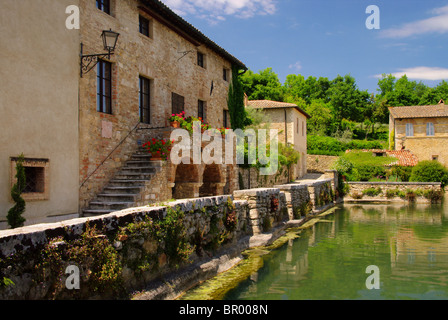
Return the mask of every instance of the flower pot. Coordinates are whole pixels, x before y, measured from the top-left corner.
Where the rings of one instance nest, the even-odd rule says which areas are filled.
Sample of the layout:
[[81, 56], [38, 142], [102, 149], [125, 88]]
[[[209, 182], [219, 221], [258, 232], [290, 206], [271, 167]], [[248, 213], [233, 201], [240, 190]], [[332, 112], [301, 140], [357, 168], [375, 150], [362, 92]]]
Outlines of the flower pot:
[[154, 152], [156, 153], [152, 153], [150, 159], [150, 161], [159, 161], [163, 160], [160, 152]]
[[171, 122], [170, 123], [171, 127], [176, 128], [180, 128], [180, 122], [178, 121], [173, 121]]

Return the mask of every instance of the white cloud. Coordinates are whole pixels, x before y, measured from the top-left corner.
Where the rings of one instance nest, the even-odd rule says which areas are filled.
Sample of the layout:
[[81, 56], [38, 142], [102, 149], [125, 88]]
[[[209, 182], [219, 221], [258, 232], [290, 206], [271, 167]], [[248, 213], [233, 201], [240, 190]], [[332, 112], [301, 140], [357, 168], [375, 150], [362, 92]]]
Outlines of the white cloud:
[[216, 23], [225, 20], [225, 16], [235, 16], [241, 18], [250, 18], [256, 15], [270, 15], [276, 12], [275, 0], [162, 0], [166, 5], [179, 15], [185, 16], [190, 14], [207, 20], [212, 23]]
[[300, 61], [297, 62], [293, 64], [289, 65], [289, 69], [293, 69], [297, 71], [300, 71], [302, 69], [302, 65]]
[[431, 14], [435, 15], [433, 17], [404, 24], [402, 26], [395, 28], [387, 29], [381, 32], [381, 36], [388, 38], [402, 38], [409, 37], [414, 35], [418, 35], [430, 33], [438, 33], [442, 34], [448, 32], [448, 5], [443, 7], [437, 8], [430, 11]]
[[[406, 75], [408, 79], [421, 80], [444, 80], [448, 79], [448, 68], [430, 67], [421, 66], [419, 67], [407, 68], [399, 69], [399, 71], [391, 74], [397, 78], [401, 78], [404, 75]], [[382, 75], [375, 75], [374, 78], [382, 78]]]

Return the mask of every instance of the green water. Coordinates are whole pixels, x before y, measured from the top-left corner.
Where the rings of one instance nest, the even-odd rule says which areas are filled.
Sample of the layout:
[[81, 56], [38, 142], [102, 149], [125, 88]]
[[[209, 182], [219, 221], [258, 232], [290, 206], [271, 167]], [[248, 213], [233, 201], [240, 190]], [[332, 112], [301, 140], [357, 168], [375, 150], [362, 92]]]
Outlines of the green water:
[[[278, 249], [263, 256], [262, 267], [225, 294], [224, 300], [310, 300], [377, 299], [386, 300], [409, 299], [448, 299], [448, 209], [446, 205], [415, 205], [401, 206], [365, 204], [342, 206], [311, 228], [301, 232], [298, 239], [291, 239]], [[366, 274], [366, 268], [372, 265], [379, 267], [379, 289], [368, 290], [366, 280], [371, 274]]]

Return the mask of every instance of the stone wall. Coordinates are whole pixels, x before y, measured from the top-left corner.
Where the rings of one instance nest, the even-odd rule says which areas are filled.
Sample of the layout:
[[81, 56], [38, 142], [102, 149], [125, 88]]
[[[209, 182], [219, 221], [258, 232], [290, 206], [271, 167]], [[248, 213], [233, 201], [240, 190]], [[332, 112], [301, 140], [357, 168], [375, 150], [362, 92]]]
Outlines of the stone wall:
[[[282, 185], [275, 188], [235, 191], [233, 196], [218, 196], [163, 203], [158, 206], [134, 208], [97, 217], [69, 220], [58, 223], [37, 225], [11, 230], [0, 231], [0, 299], [76, 299], [95, 298], [99, 299], [125, 297], [131, 291], [144, 289], [180, 269], [186, 272], [211, 275], [211, 271], [200, 268], [190, 270], [194, 264], [231, 249], [240, 248], [237, 244], [244, 243], [246, 249], [253, 237], [274, 234], [292, 220], [302, 222], [307, 219], [297, 220], [316, 213], [332, 204], [333, 200], [314, 205], [311, 201], [331, 186], [331, 180], [305, 184]], [[78, 267], [79, 288], [70, 289], [72, 266]]]
[[285, 199], [288, 216], [290, 220], [296, 219], [305, 216], [312, 211], [306, 211], [313, 208], [307, 204], [311, 203], [311, 198], [308, 186], [307, 185], [293, 184], [277, 186], [285, 195]]
[[279, 169], [275, 175], [265, 176], [260, 174], [259, 170], [256, 168], [245, 168], [239, 167], [239, 175], [238, 179], [239, 183], [239, 188], [244, 190], [245, 189], [268, 188], [278, 185], [289, 183], [291, 181], [290, 176], [290, 172], [287, 167], [283, 167]]
[[273, 227], [277, 227], [279, 223], [283, 222], [284, 220], [288, 219], [287, 208], [280, 204], [285, 203], [284, 196], [286, 196], [277, 189], [258, 189], [234, 191], [234, 198], [240, 200], [246, 201], [248, 206], [248, 225], [252, 231], [253, 234], [259, 234], [263, 232], [269, 232]]
[[344, 199], [345, 202], [358, 202], [379, 201], [396, 202], [411, 201], [424, 203], [441, 201], [444, 193], [440, 183], [408, 182], [348, 182], [350, 190]]
[[326, 170], [331, 170], [334, 163], [338, 158], [337, 156], [315, 155], [309, 155], [308, 153], [307, 158], [308, 173], [325, 173]]
[[136, 202], [136, 206], [140, 207], [168, 200], [173, 198], [172, 194], [172, 190], [173, 184], [169, 180], [169, 176], [170, 166], [168, 162], [162, 161], [153, 161], [152, 163], [155, 168], [156, 172], [150, 181], [146, 181], [144, 190], [140, 194], [140, 198]]
[[[111, 29], [120, 33], [115, 54], [109, 59], [112, 66], [112, 114], [97, 112], [97, 75], [95, 69], [84, 75], [79, 82], [80, 91], [79, 102], [79, 154], [80, 168], [79, 172], [80, 196], [80, 209], [84, 208], [124, 164], [127, 159], [138, 149], [138, 140], [144, 141], [161, 135], [162, 128], [169, 126], [168, 119], [172, 112], [172, 93], [183, 96], [186, 116], [198, 116], [198, 100], [204, 101], [206, 106], [205, 119], [212, 127], [219, 128], [223, 126], [223, 110], [227, 108], [229, 82], [223, 79], [223, 69], [231, 70], [231, 62], [207, 46], [180, 35], [169, 26], [169, 22], [164, 23], [150, 15], [151, 11], [142, 7], [141, 1], [111, 1], [112, 11], [110, 15], [96, 9], [95, 1], [79, 0], [82, 14], [80, 40], [83, 44], [84, 55], [103, 51], [100, 35], [102, 31]], [[150, 80], [150, 124], [140, 123], [139, 104], [139, 76]], [[150, 20], [150, 36], [145, 36], [139, 32], [139, 15]], [[205, 55], [205, 67], [197, 65], [197, 51]], [[133, 131], [136, 125], [140, 126], [138, 131]]]

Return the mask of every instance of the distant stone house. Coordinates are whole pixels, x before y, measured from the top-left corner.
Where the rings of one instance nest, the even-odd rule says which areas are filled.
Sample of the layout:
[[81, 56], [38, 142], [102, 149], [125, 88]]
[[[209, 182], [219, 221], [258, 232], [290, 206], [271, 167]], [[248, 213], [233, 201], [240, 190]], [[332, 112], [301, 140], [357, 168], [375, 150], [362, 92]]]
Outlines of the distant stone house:
[[436, 160], [442, 163], [443, 165], [448, 166], [448, 107], [442, 99], [438, 105], [393, 107], [389, 108], [390, 112], [390, 123], [389, 127], [390, 133], [390, 141], [393, 150], [410, 150], [418, 159], [418, 161], [429, 160]]
[[[26, 214], [27, 224], [59, 220], [86, 214], [101, 214], [127, 207], [178, 198], [220, 194], [233, 191], [237, 184], [237, 166], [217, 165], [178, 165], [150, 163], [140, 145], [153, 138], [169, 138], [172, 130], [167, 119], [173, 113], [185, 111], [187, 116], [202, 117], [214, 128], [229, 126], [227, 99], [232, 66], [245, 71], [245, 65], [171, 10], [159, 0], [51, 0], [43, 2], [5, 0], [0, 13], [4, 35], [2, 41], [8, 46], [1, 46], [3, 76], [0, 80], [3, 112], [0, 121], [3, 131], [0, 141], [0, 224], [5, 225], [7, 211], [13, 204], [9, 196], [15, 173], [15, 161], [20, 152], [25, 154], [28, 178], [34, 181], [25, 197], [28, 202]], [[114, 54], [109, 57], [101, 57], [90, 71], [81, 70], [80, 55], [105, 53], [101, 36], [104, 29], [120, 33]], [[66, 8], [74, 5], [80, 9], [80, 29], [66, 29]], [[29, 23], [16, 25], [25, 17]]]
[[295, 104], [266, 100], [249, 100], [245, 100], [246, 107], [251, 107], [257, 109], [262, 109], [268, 116], [270, 120], [271, 128], [279, 130], [279, 141], [285, 145], [292, 145], [300, 154], [300, 158], [296, 166], [292, 166], [290, 174], [290, 179], [293, 180], [304, 176], [307, 172], [307, 121], [311, 116]]

